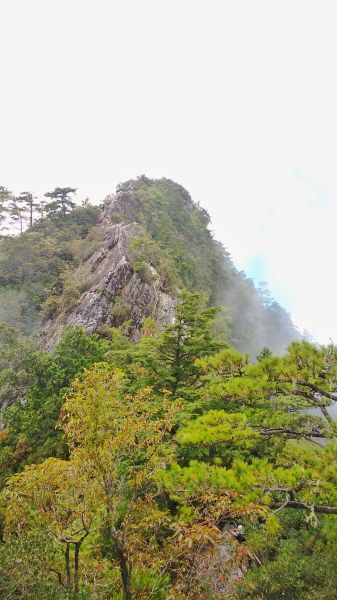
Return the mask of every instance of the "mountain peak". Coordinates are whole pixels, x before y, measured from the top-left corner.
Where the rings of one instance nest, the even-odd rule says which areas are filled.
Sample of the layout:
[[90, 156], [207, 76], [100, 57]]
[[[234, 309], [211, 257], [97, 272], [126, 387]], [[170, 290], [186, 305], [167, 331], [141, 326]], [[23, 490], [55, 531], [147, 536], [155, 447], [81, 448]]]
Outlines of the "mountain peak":
[[[56, 342], [66, 324], [81, 325], [89, 332], [98, 331], [102, 328], [120, 325], [123, 318], [129, 322], [130, 336], [135, 340], [139, 335], [146, 317], [152, 317], [160, 327], [172, 321], [175, 303], [180, 290], [186, 288], [191, 291], [206, 290], [211, 302], [228, 308], [227, 324], [230, 341], [239, 349], [255, 355], [265, 346], [281, 354], [291, 341], [298, 338], [298, 334], [287, 313], [268, 294], [255, 288], [253, 282], [235, 268], [225, 248], [214, 239], [209, 229], [210, 218], [207, 212], [192, 200], [190, 194], [180, 185], [169, 179], [150, 179], [144, 176], [117, 185], [116, 193], [106, 198], [99, 220], [102, 239], [101, 245], [78, 269], [88, 271], [88, 285], [70, 312], [68, 307], [47, 321], [44, 327], [45, 344], [50, 347]], [[75, 268], [74, 279], [78, 275]]]

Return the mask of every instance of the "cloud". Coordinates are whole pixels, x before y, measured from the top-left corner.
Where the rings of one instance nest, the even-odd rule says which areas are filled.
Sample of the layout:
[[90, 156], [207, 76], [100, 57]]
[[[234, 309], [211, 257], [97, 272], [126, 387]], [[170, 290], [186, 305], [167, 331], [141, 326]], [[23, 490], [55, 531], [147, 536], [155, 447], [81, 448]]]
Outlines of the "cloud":
[[172, 0], [166, 3], [153, 0], [114, 2], [107, 0], [62, 0], [47, 3], [41, 0], [20, 3], [2, 2], [0, 9], [0, 51], [3, 61], [2, 123], [0, 153], [1, 183], [18, 192], [29, 188], [41, 194], [57, 185], [78, 186], [80, 195], [99, 200], [112, 191], [118, 182], [145, 173], [151, 177], [166, 176], [181, 182], [211, 215], [217, 238], [227, 246], [239, 268], [248, 267], [256, 255], [265, 263], [264, 272], [273, 293], [292, 313], [297, 324], [310, 330], [320, 342], [337, 336], [334, 231], [336, 222], [337, 158], [337, 41], [335, 33], [337, 6], [335, 0], [284, 0], [275, 3], [268, 0], [211, 0]]
[[[259, 235], [259, 245], [264, 267], [264, 277], [268, 281], [273, 294], [291, 310], [295, 322], [302, 328], [307, 328], [320, 341], [327, 342], [331, 336], [337, 341], [337, 333], [335, 312], [337, 304], [337, 289], [335, 271], [335, 262], [336, 254], [335, 229], [337, 221], [337, 204], [335, 196], [329, 197], [324, 187], [305, 180], [303, 176], [295, 176], [290, 180], [285, 203], [276, 207], [265, 216], [263, 224], [263, 233]], [[251, 265], [248, 260], [246, 267], [251, 270]]]

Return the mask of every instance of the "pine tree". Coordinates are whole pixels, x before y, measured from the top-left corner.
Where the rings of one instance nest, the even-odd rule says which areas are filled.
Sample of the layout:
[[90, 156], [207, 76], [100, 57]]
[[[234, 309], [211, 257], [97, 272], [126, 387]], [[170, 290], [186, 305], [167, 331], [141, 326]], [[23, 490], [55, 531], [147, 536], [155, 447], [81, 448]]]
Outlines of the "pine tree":
[[200, 371], [195, 361], [199, 358], [217, 351], [224, 345], [215, 339], [212, 329], [212, 324], [216, 315], [219, 311], [218, 307], [207, 305], [208, 298], [204, 292], [192, 294], [187, 292], [182, 295], [181, 303], [176, 308], [175, 322], [165, 329], [159, 349], [163, 380], [163, 386], [175, 395], [188, 394], [197, 382]]
[[76, 188], [67, 187], [63, 188], [57, 186], [53, 191], [45, 193], [45, 196], [53, 199], [46, 206], [46, 211], [50, 214], [55, 214], [61, 212], [64, 217], [68, 212], [70, 212], [76, 206], [75, 202], [71, 199], [70, 194], [76, 194]]
[[25, 191], [27, 192], [22, 192], [18, 198], [20, 201], [25, 207], [25, 209], [28, 213], [28, 218], [29, 228], [31, 228], [33, 224], [33, 218], [34, 210], [37, 206], [37, 204], [33, 201], [37, 198], [32, 194], [34, 193], [29, 192]]
[[26, 208], [24, 205], [24, 200], [19, 196], [12, 198], [9, 204], [8, 210], [10, 218], [10, 223], [13, 225], [18, 225], [21, 236], [24, 229], [24, 224], [27, 218]]
[[12, 195], [10, 191], [6, 188], [4, 186], [0, 186], [0, 233], [7, 229], [6, 224], [5, 226], [6, 221], [6, 217], [7, 217], [9, 212], [9, 208], [8, 205], [12, 197]]
[[47, 202], [43, 200], [40, 200], [36, 206], [36, 212], [39, 214], [42, 221], [44, 220], [47, 210], [46, 211]]

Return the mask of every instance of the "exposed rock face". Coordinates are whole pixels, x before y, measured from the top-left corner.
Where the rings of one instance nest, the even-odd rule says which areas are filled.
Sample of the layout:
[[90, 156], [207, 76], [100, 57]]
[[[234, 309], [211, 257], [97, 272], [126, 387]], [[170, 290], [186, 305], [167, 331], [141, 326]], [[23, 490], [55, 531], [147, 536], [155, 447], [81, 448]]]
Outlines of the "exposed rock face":
[[[69, 313], [62, 313], [46, 322], [42, 332], [42, 344], [46, 350], [52, 349], [59, 339], [66, 325], [75, 325], [84, 327], [87, 332], [92, 333], [104, 325], [114, 326], [113, 308], [116, 298], [122, 298], [130, 310], [129, 317], [132, 323], [131, 336], [135, 341], [138, 337], [145, 318], [149, 316], [153, 318], [160, 327], [173, 322], [175, 299], [161, 289], [161, 279], [154, 269], [150, 267], [154, 278], [150, 283], [142, 280], [133, 270], [130, 260], [128, 249], [128, 241], [139, 233], [139, 226], [135, 223], [126, 223], [112, 224], [110, 218], [113, 208], [109, 207], [102, 216], [101, 225], [105, 232], [105, 240], [102, 248], [91, 256], [86, 263], [92, 273], [92, 278], [89, 288], [83, 293], [74, 309]], [[112, 207], [115, 203], [116, 196], [112, 201]]]

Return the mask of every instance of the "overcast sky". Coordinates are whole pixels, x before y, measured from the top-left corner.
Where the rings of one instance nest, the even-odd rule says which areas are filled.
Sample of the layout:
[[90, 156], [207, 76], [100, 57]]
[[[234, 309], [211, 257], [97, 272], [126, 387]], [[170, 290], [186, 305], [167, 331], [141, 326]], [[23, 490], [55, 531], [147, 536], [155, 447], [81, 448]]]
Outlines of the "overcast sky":
[[17, 193], [27, 189], [42, 193], [58, 185], [79, 187], [79, 195], [97, 201], [113, 191], [117, 183], [143, 173], [151, 177], [167, 177], [182, 183], [211, 215], [213, 231], [231, 253], [236, 265], [258, 280], [267, 281], [274, 296], [291, 313], [296, 324], [309, 330], [321, 343], [337, 337], [336, 237], [337, 211], [337, 6], [336, 0], [0, 0], [1, 121], [0, 182]]

